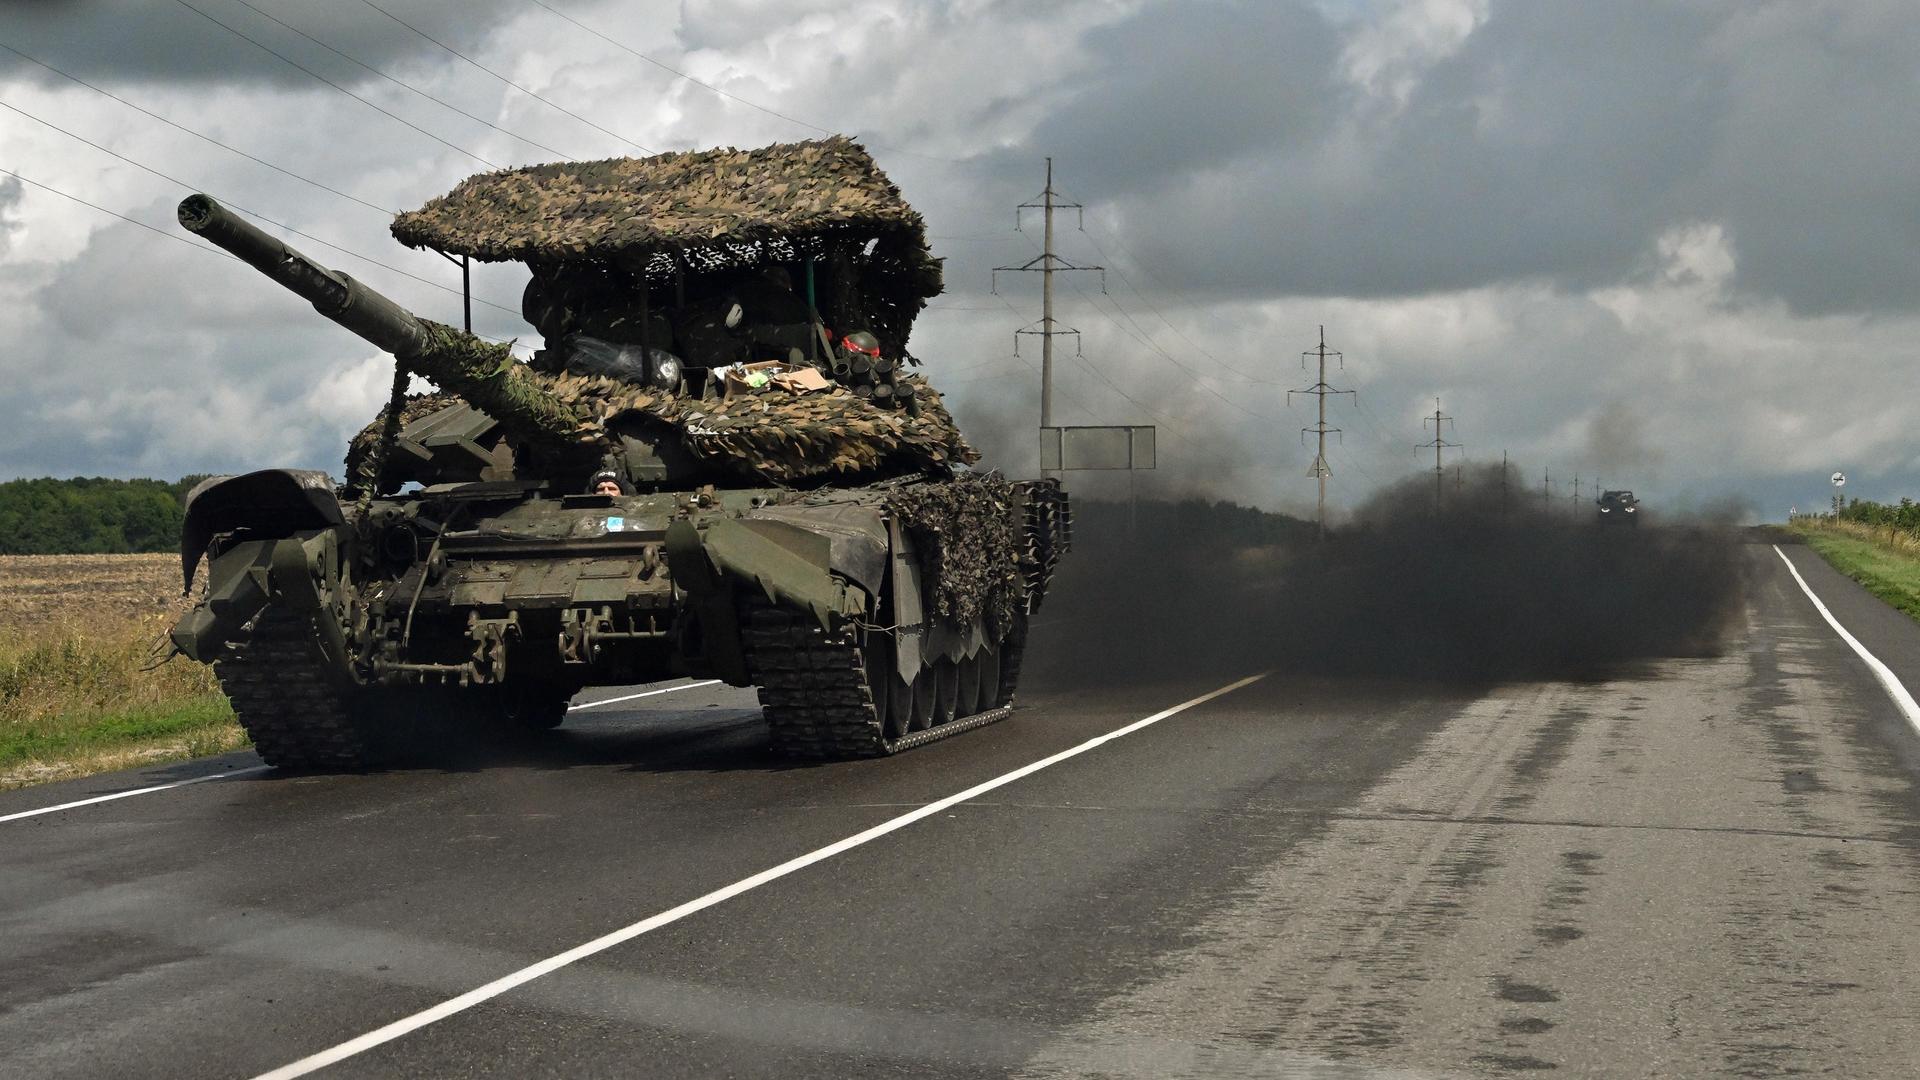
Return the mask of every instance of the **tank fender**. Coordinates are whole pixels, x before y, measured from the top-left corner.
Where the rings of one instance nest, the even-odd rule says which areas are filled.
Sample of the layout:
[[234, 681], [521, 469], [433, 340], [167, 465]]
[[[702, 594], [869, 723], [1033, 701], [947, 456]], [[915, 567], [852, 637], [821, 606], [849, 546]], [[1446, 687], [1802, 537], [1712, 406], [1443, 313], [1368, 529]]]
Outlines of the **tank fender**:
[[689, 603], [685, 621], [679, 629], [691, 674], [711, 674], [734, 686], [752, 685], [752, 675], [747, 669], [738, 614], [731, 591], [704, 552], [700, 529], [684, 518], [671, 522], [662, 542], [673, 586], [687, 595]]
[[924, 664], [925, 633], [921, 575], [909, 534], [896, 519], [890, 517], [887, 523], [889, 543], [889, 568], [891, 579], [889, 622], [895, 627], [896, 661], [895, 672], [906, 680]]
[[207, 662], [269, 604], [279, 604], [290, 609], [312, 613], [328, 652], [344, 668], [349, 654], [343, 629], [332, 608], [338, 590], [339, 530], [329, 528], [276, 539], [246, 540], [231, 545], [214, 557], [209, 568], [208, 596], [177, 623], [168, 636], [177, 649], [192, 660]]
[[181, 545], [183, 592], [190, 592], [199, 562], [216, 535], [246, 529], [250, 539], [278, 539], [308, 530], [324, 529], [342, 524], [345, 519], [330, 479], [325, 473], [311, 470], [274, 469], [233, 476], [216, 476], [200, 483], [187, 495]]
[[[827, 565], [834, 572], [858, 584], [870, 594], [877, 595], [883, 590], [890, 546], [888, 523], [878, 506], [864, 503], [832, 503], [821, 505], [803, 503], [767, 506], [747, 513], [741, 519], [746, 522], [773, 521], [785, 522], [819, 538], [827, 545]], [[817, 551], [809, 541], [809, 553]]]
[[811, 612], [825, 630], [846, 618], [865, 613], [868, 601], [865, 590], [835, 577], [829, 569], [829, 546], [827, 538], [781, 521], [725, 518], [713, 522], [697, 535], [699, 555], [690, 560], [697, 564], [691, 577], [681, 578], [691, 544], [681, 521], [670, 527], [666, 541], [669, 561], [677, 582], [694, 594], [704, 586], [711, 592], [723, 581], [749, 584], [771, 602]]

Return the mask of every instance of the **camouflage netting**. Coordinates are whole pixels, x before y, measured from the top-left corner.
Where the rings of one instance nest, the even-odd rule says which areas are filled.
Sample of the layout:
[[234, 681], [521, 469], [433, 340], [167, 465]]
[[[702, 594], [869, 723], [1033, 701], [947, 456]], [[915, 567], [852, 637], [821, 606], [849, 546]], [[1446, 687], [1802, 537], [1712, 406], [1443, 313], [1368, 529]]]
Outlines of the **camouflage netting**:
[[927, 251], [924, 222], [861, 146], [844, 136], [740, 151], [732, 148], [590, 162], [546, 164], [477, 175], [421, 208], [397, 216], [390, 230], [402, 243], [490, 261], [525, 261], [540, 274], [579, 264], [617, 265], [657, 282], [771, 262], [837, 261], [858, 271], [864, 296], [862, 318], [895, 355], [903, 349], [914, 317], [942, 288], [941, 264]]
[[554, 398], [542, 375], [514, 358], [510, 345], [489, 342], [432, 320], [419, 319], [428, 336], [428, 345], [418, 354], [400, 359], [413, 371], [492, 416], [511, 433], [524, 440], [538, 442], [577, 442], [592, 435], [581, 430], [581, 418], [563, 403]]
[[1020, 573], [1022, 508], [1011, 484], [997, 473], [959, 475], [950, 483], [909, 486], [889, 495], [888, 508], [909, 532], [930, 576], [934, 613], [963, 626], [984, 615], [994, 635], [1005, 634], [1025, 602], [1025, 577]]
[[969, 464], [980, 456], [963, 438], [938, 396], [923, 380], [911, 377], [920, 415], [878, 408], [840, 387], [801, 395], [770, 390], [710, 400], [673, 395], [606, 378], [563, 375], [546, 377], [554, 393], [590, 423], [601, 424], [624, 413], [643, 413], [677, 427], [685, 444], [698, 459], [742, 465], [750, 475], [780, 483], [796, 483], [829, 476]]
[[[520, 391], [537, 391], [551, 410], [565, 410], [568, 446], [599, 439], [603, 423], [630, 412], [651, 416], [674, 426], [695, 458], [738, 466], [743, 475], [785, 485], [824, 478], [971, 464], [980, 457], [966, 442], [934, 390], [916, 377], [906, 379], [915, 386], [920, 415], [876, 407], [841, 388], [799, 395], [768, 391], [710, 400], [678, 396], [603, 377], [548, 375], [517, 365], [523, 376], [515, 382]], [[358, 478], [380, 436], [385, 411], [352, 440], [347, 457], [348, 476]], [[412, 396], [402, 411], [402, 424], [410, 424], [462, 399], [452, 393]]]

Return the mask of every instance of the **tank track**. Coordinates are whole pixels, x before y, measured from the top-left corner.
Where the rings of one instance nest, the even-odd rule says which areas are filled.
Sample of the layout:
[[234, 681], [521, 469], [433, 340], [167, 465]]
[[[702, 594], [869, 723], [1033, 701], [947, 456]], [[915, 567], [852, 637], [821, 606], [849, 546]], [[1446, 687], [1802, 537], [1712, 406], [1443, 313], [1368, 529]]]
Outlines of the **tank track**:
[[315, 649], [310, 619], [305, 614], [269, 608], [256, 617], [246, 638], [233, 644], [213, 664], [215, 674], [260, 757], [269, 765], [290, 770], [360, 770], [372, 763], [367, 737], [355, 721], [354, 692], [336, 681]]
[[997, 706], [889, 740], [875, 708], [864, 653], [851, 626], [827, 633], [807, 616], [758, 605], [747, 610], [744, 629], [749, 664], [755, 676], [775, 752], [786, 757], [823, 760], [886, 756], [996, 722], [1011, 715], [1010, 694], [1011, 680], [1003, 668], [1000, 702]]

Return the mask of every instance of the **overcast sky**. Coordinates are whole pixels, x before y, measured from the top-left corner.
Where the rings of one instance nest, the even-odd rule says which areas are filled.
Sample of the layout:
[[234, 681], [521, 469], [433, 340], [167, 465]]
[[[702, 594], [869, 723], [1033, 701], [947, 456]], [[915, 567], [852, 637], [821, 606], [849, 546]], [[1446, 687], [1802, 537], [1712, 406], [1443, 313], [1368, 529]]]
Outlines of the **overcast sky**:
[[[1273, 0], [1255, 3], [942, 0], [468, 0], [9, 0], [0, 14], [0, 169], [0, 245], [0, 475], [166, 476], [287, 464], [339, 471], [340, 451], [383, 400], [391, 361], [175, 226], [171, 208], [191, 188], [298, 231], [293, 244], [437, 319], [459, 321], [458, 270], [390, 239], [386, 219], [495, 166], [851, 134], [861, 138], [928, 221], [949, 282], [912, 339], [964, 424], [1010, 472], [1032, 472], [1039, 341], [1012, 333], [1039, 317], [1038, 278], [992, 272], [1038, 253], [1038, 216], [1014, 232], [1015, 205], [1037, 196], [1051, 154], [1056, 188], [1086, 211], [1059, 219], [1063, 255], [1107, 270], [1062, 281], [1057, 316], [1082, 334], [1058, 343], [1058, 422], [1158, 424], [1161, 466], [1142, 491], [1199, 491], [1281, 509], [1312, 505], [1300, 428], [1314, 421], [1300, 359], [1321, 326], [1345, 359], [1328, 381], [1358, 396], [1329, 401], [1336, 507], [1433, 462], [1421, 420], [1442, 399], [1452, 462], [1515, 460], [1536, 497], [1543, 472], [1634, 488], [1656, 506], [1745, 497], [1763, 518], [1824, 501], [1835, 468], [1865, 497], [1919, 496], [1920, 11], [1911, 1]], [[534, 340], [516, 312], [524, 273], [511, 265], [475, 273], [477, 331]], [[1082, 491], [1119, 491], [1111, 477], [1082, 477]]]

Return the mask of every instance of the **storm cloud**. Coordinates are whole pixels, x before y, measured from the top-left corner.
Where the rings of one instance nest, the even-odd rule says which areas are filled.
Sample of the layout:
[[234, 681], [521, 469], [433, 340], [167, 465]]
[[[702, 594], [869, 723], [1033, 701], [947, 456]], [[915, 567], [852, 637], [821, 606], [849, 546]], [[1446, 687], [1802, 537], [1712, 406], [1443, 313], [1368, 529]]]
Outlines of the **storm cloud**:
[[[1322, 324], [1347, 361], [1329, 380], [1360, 395], [1330, 402], [1335, 513], [1431, 461], [1416, 450], [1437, 396], [1457, 424], [1448, 464], [1527, 459], [1565, 485], [1577, 471], [1670, 503], [1741, 491], [1771, 514], [1841, 467], [1865, 495], [1906, 493], [1920, 462], [1910, 442], [1920, 215], [1910, 156], [1920, 141], [1920, 18], [1898, 0], [1790, 4], [1451, 0], [1029, 4], [863, 0], [857, 4], [551, 0], [578, 25], [526, 0], [446, 7], [426, 0], [39, 2], [0, 10], [0, 41], [117, 94], [118, 102], [0, 51], [0, 146], [11, 176], [0, 189], [0, 330], [10, 342], [0, 423], [0, 474], [169, 474], [271, 462], [337, 469], [341, 446], [383, 393], [384, 361], [246, 271], [101, 211], [172, 234], [171, 204], [196, 187], [356, 254], [292, 235], [292, 242], [435, 318], [458, 320], [457, 270], [387, 239], [385, 212], [416, 206], [487, 165], [586, 157], [855, 133], [927, 216], [949, 283], [918, 328], [912, 347], [998, 465], [1032, 469], [1038, 342], [1012, 334], [1038, 317], [1037, 281], [993, 271], [1037, 254], [1038, 217], [1012, 208], [1038, 194], [1049, 155], [1060, 192], [1086, 209], [1057, 222], [1065, 256], [1106, 270], [1061, 279], [1057, 317], [1081, 334], [1056, 343], [1059, 421], [1158, 425], [1161, 467], [1138, 481], [1142, 494], [1200, 493], [1299, 510], [1312, 496], [1299, 429], [1313, 422], [1300, 356]], [[476, 271], [476, 330], [501, 338], [530, 334], [513, 312], [524, 273], [509, 265]], [[354, 94], [327, 85], [205, 17], [237, 29]], [[381, 13], [382, 8], [497, 73], [490, 75]], [[145, 172], [46, 125], [60, 127], [180, 181]], [[1088, 493], [1124, 495], [1121, 478], [1082, 476]]]

